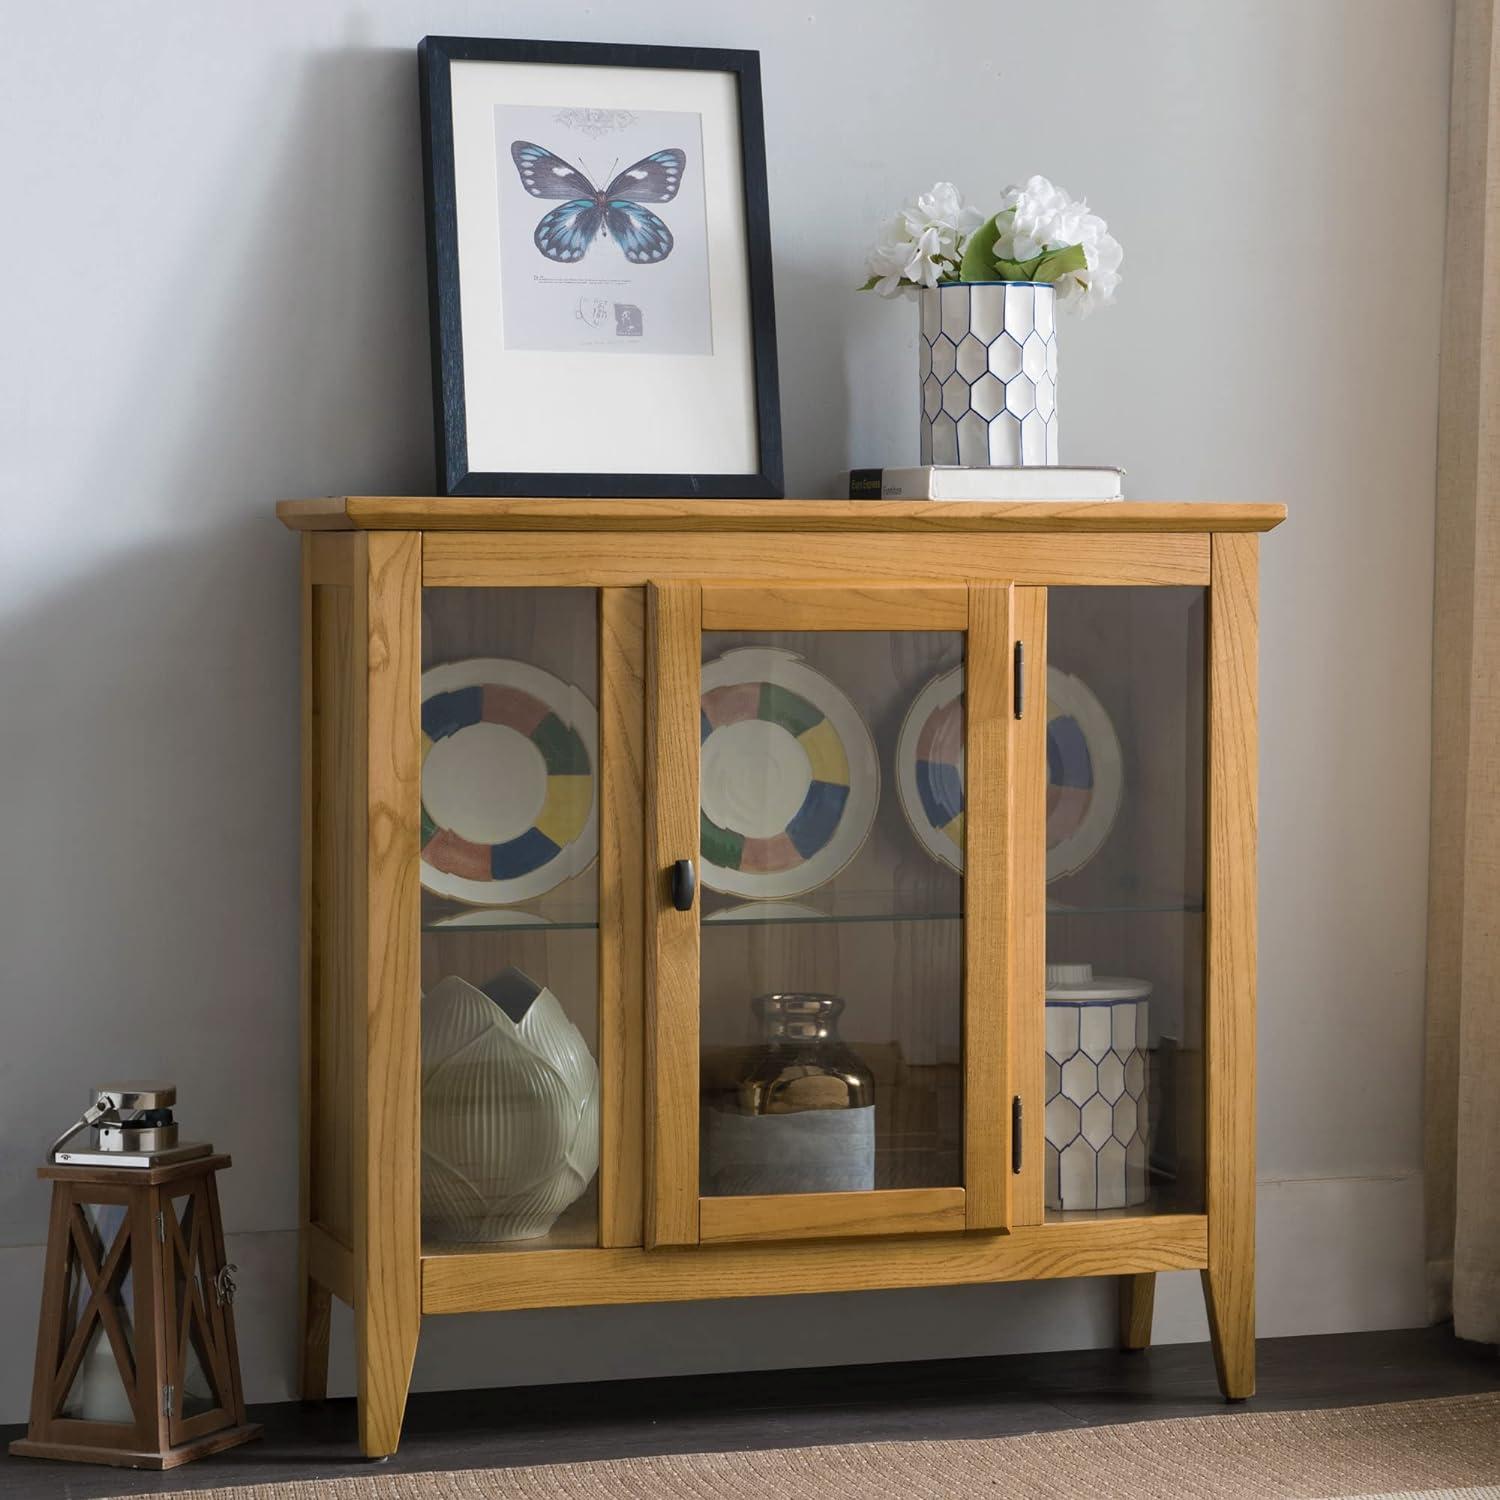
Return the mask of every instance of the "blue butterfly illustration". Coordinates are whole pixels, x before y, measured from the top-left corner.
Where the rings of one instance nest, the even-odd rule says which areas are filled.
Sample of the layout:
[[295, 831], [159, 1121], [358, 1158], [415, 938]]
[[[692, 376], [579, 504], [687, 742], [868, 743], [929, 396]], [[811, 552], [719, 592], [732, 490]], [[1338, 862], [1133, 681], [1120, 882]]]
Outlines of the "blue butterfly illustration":
[[601, 193], [585, 174], [552, 152], [530, 141], [514, 141], [510, 151], [526, 192], [543, 200], [566, 200], [542, 216], [532, 236], [539, 251], [554, 262], [571, 263], [582, 259], [598, 236], [613, 237], [629, 261], [653, 265], [666, 259], [674, 247], [673, 234], [660, 217], [641, 205], [671, 202], [677, 194], [685, 164], [685, 152], [675, 148], [656, 151], [618, 173]]

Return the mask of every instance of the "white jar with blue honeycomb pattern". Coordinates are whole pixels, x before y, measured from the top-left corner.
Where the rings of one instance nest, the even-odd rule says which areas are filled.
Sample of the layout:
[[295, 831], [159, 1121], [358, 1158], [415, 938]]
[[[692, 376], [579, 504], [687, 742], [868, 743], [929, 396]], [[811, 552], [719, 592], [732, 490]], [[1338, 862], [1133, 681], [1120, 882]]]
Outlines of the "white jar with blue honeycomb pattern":
[[1141, 1205], [1149, 1198], [1149, 983], [1139, 979], [1094, 976], [1092, 964], [1048, 964], [1046, 974], [1045, 1203], [1051, 1210], [1099, 1210]]
[[1056, 290], [1051, 283], [976, 282], [949, 284], [920, 291], [919, 379], [920, 385], [920, 461], [923, 465], [986, 466], [1058, 465]]

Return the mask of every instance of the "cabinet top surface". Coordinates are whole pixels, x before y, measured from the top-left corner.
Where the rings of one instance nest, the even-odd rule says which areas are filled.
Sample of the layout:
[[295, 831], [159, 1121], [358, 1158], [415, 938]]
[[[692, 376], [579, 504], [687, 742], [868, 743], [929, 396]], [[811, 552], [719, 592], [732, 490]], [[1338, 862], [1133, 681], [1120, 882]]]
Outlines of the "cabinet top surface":
[[843, 500], [659, 500], [346, 496], [282, 501], [277, 506], [278, 517], [292, 530], [389, 529], [435, 531], [586, 531], [739, 532], [749, 531], [888, 532], [1263, 532], [1285, 520], [1286, 507], [1279, 503], [1147, 502], [1034, 502]]

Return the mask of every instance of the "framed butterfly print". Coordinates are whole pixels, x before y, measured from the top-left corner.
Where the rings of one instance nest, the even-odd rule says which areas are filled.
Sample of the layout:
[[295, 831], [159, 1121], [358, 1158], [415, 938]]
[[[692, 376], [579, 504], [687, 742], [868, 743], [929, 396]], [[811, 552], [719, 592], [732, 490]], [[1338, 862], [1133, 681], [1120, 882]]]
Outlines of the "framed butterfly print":
[[781, 435], [758, 53], [748, 51], [429, 37], [419, 47], [439, 490], [457, 496], [779, 497], [782, 493]]

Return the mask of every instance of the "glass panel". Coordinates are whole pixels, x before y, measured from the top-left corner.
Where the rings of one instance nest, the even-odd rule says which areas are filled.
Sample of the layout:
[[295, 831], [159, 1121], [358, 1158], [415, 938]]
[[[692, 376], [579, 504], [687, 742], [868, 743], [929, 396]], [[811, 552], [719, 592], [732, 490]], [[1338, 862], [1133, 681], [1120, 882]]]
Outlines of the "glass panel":
[[703, 636], [701, 739], [701, 975], [702, 1193], [713, 1196], [961, 1185], [961, 1142], [963, 636], [940, 632], [714, 633]]
[[203, 1200], [198, 1193], [191, 1192], [171, 1200], [182, 1241], [169, 1247], [175, 1283], [175, 1301], [178, 1323], [174, 1336], [182, 1355], [178, 1390], [173, 1412], [183, 1420], [217, 1409], [221, 1404], [212, 1376], [213, 1362], [206, 1342], [212, 1335], [201, 1319], [211, 1318], [210, 1299], [216, 1295], [213, 1287], [206, 1284], [202, 1261], [203, 1237], [210, 1233], [207, 1222], [201, 1226], [199, 1243], [195, 1246], [194, 1235]]
[[1203, 1202], [1203, 1070], [1206, 682], [1204, 589], [1143, 588], [1056, 588], [1049, 590], [1046, 1204], [1050, 1211], [1199, 1211]]
[[86, 1337], [85, 1350], [58, 1415], [65, 1418], [114, 1423], [130, 1423], [134, 1420], [130, 1402], [114, 1352], [101, 1322], [94, 1320], [91, 1331]]
[[[69, 1254], [61, 1346], [65, 1351], [86, 1312], [92, 1326], [86, 1336], [84, 1352], [57, 1414], [63, 1418], [130, 1424], [134, 1419], [118, 1358], [97, 1311], [87, 1312], [93, 1289], [74, 1249]], [[97, 1270], [102, 1273], [119, 1236], [128, 1234], [126, 1205], [109, 1204], [79, 1204], [76, 1209]], [[105, 1297], [115, 1314], [126, 1346], [127, 1374], [134, 1380], [135, 1343], [130, 1248], [127, 1244], [109, 1277]]]
[[570, 1248], [597, 1244], [598, 1089], [598, 610], [593, 589], [425, 589], [424, 593], [422, 711], [423, 1226], [425, 1247]]
[[202, 1334], [195, 1317], [192, 1321], [182, 1371], [181, 1416], [186, 1419], [217, 1409], [222, 1404], [215, 1394]]

